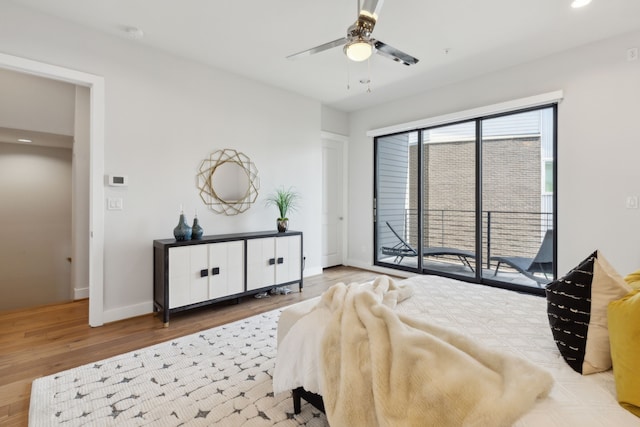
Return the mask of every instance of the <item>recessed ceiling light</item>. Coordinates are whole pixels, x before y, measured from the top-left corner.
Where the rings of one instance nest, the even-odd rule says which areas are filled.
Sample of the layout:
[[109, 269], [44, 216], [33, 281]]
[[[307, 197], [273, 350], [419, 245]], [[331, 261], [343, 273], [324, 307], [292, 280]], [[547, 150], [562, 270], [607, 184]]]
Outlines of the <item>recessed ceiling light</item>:
[[18, 142], [29, 143], [30, 143], [33, 141], [29, 139], [18, 139]]
[[571, 2], [571, 7], [574, 8], [579, 8], [587, 5], [592, 1], [590, 0], [573, 0], [572, 4]]

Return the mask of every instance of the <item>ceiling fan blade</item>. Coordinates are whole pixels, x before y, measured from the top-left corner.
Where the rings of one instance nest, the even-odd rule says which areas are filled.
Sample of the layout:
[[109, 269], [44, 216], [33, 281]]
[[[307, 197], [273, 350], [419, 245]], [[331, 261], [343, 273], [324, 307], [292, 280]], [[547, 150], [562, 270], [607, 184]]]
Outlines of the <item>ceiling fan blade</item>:
[[402, 63], [407, 66], [416, 64], [419, 60], [416, 58], [399, 50], [380, 41], [376, 40], [372, 40], [376, 49], [376, 53], [400, 63]]
[[307, 50], [303, 51], [287, 56], [287, 59], [297, 59], [308, 56], [339, 46], [344, 45], [348, 41], [346, 37], [342, 37], [344, 38], [337, 39], [333, 41], [320, 45]]
[[360, 11], [360, 15], [364, 14], [374, 18], [374, 20], [377, 20], [381, 8], [384, 0], [363, 0], [363, 2]]

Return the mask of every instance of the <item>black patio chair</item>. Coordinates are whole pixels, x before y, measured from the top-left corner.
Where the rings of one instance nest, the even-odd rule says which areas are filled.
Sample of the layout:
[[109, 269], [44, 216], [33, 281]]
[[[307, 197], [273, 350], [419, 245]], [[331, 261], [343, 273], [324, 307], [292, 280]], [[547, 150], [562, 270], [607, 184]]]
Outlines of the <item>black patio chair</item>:
[[[399, 241], [400, 242], [391, 247], [382, 247], [381, 252], [386, 255], [395, 256], [394, 263], [400, 263], [404, 257], [414, 257], [418, 256], [418, 252], [403, 239], [390, 224], [387, 220], [386, 224]], [[423, 256], [442, 256], [446, 255], [457, 256], [463, 265], [469, 267], [473, 273], [474, 269], [468, 258], [475, 259], [475, 254], [469, 251], [456, 248], [444, 247], [425, 247], [422, 252]]]
[[[498, 262], [494, 274], [496, 277], [501, 264], [505, 264], [517, 271], [521, 274], [537, 282], [538, 286], [542, 287], [542, 284], [549, 283], [549, 275], [553, 273], [553, 240], [554, 234], [553, 229], [546, 230], [546, 232], [536, 255], [532, 258], [516, 256], [492, 256], [490, 260]], [[537, 276], [535, 273], [542, 273], [544, 277]]]

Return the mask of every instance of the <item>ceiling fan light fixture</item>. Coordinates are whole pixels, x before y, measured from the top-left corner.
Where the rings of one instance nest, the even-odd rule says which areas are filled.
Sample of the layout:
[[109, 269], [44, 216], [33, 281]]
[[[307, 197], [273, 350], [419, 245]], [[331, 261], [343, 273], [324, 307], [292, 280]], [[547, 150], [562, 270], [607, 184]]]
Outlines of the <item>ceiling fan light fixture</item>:
[[373, 48], [372, 44], [368, 41], [363, 39], [357, 39], [345, 45], [344, 50], [345, 53], [349, 59], [356, 62], [360, 62], [366, 60], [371, 56], [373, 52]]

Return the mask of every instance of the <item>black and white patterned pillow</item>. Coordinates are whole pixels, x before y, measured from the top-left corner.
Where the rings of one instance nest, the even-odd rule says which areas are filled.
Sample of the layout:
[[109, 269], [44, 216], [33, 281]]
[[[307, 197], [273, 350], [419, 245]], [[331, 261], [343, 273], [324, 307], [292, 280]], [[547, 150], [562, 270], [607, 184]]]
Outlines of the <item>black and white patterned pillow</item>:
[[554, 339], [563, 358], [574, 370], [584, 375], [611, 369], [611, 360], [607, 320], [607, 306], [609, 302], [621, 298], [630, 292], [631, 288], [606, 260], [599, 251], [595, 251], [565, 276], [549, 284], [546, 288], [548, 318]]

